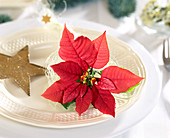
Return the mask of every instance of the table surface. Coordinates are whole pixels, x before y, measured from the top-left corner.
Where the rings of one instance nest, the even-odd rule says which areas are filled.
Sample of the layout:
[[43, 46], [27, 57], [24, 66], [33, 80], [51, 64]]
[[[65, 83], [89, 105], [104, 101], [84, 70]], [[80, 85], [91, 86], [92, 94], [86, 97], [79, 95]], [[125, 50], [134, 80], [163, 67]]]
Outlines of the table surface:
[[[170, 138], [170, 96], [168, 97], [168, 86], [170, 89], [170, 84], [169, 77], [170, 79], [170, 74], [164, 67], [162, 57], [162, 42], [167, 36], [156, 34], [148, 34], [138, 26], [135, 23], [134, 15], [130, 16], [129, 18], [125, 18], [118, 20], [113, 17], [109, 12], [107, 8], [107, 0], [97, 0], [68, 10], [60, 16], [65, 18], [74, 19], [78, 20], [76, 19], [91, 21], [109, 26], [113, 28], [120, 33], [129, 36], [137, 41], [143, 45], [149, 52], [155, 60], [158, 65], [161, 72], [162, 80], [162, 92], [159, 100], [157, 104], [150, 114], [143, 120], [138, 124], [123, 134], [119, 136], [115, 137], [116, 138]], [[22, 14], [15, 15], [15, 19], [20, 19], [29, 18], [37, 16], [37, 13], [34, 6], [22, 9]], [[7, 119], [0, 116], [1, 123], [8, 131], [8, 127], [5, 122], [11, 122], [14, 127], [19, 125]], [[0, 137], [10, 137], [8, 138], [14, 137], [10, 133], [19, 133], [17, 132], [13, 132], [13, 130], [9, 130], [9, 135], [4, 134], [0, 129]], [[0, 13], [4, 13], [6, 10], [11, 16], [14, 12], [10, 9], [0, 9]], [[27, 135], [23, 135], [24, 138]], [[42, 132], [37, 132], [38, 134]], [[36, 134], [35, 137], [39, 135]], [[19, 8], [18, 11], [21, 11]], [[168, 83], [169, 80], [169, 85]], [[170, 91], [169, 94], [170, 95]]]

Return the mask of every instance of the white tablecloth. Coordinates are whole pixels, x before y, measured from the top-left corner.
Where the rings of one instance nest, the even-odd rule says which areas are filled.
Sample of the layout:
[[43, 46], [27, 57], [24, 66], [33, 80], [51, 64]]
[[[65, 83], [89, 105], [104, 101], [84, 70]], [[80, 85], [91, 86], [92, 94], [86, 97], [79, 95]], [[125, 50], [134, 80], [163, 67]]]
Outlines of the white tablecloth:
[[[163, 84], [162, 91], [160, 98], [156, 106], [148, 116], [143, 120], [135, 126], [119, 136], [115, 137], [118, 138], [170, 138], [170, 83], [169, 79], [170, 77], [170, 73], [166, 71], [166, 70], [163, 65], [162, 54], [162, 42], [165, 37], [166, 39], [166, 36], [158, 35], [154, 34], [148, 34], [135, 24], [134, 19], [134, 17], [128, 18], [126, 18], [119, 20], [116, 19], [109, 13], [107, 5], [107, 0], [100, 0], [96, 1], [79, 6], [72, 9], [68, 9], [65, 13], [62, 14], [62, 17], [70, 18], [71, 19], [75, 19], [86, 20], [95, 22], [110, 26], [116, 30], [120, 33], [127, 35], [131, 37], [141, 43], [150, 53], [156, 61], [161, 71]], [[25, 12], [22, 8], [22, 13], [17, 16], [15, 16], [16, 19], [20, 19], [34, 17], [38, 14], [35, 11], [34, 7], [30, 7], [26, 9], [25, 8]], [[12, 14], [8, 8], [7, 13]], [[169, 80], [169, 85], [168, 83]], [[0, 136], [1, 138], [1, 133]], [[3, 133], [2, 136], [3, 138]]]

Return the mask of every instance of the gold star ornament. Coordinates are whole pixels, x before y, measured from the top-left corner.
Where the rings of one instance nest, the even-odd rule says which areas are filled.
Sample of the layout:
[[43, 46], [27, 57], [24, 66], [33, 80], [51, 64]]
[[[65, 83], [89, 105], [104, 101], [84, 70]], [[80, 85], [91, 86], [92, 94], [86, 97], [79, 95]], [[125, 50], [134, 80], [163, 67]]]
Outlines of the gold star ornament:
[[51, 17], [50, 16], [49, 17], [47, 13], [46, 16], [43, 16], [42, 21], [46, 24], [50, 22]]
[[26, 92], [26, 94], [30, 96], [30, 77], [38, 75], [44, 75], [45, 70], [46, 69], [40, 66], [29, 63], [29, 59], [28, 46], [27, 46], [21, 50], [15, 55], [12, 57], [6, 55], [0, 54], [0, 79], [6, 79], [10, 78], [14, 80], [18, 85], [20, 87]]

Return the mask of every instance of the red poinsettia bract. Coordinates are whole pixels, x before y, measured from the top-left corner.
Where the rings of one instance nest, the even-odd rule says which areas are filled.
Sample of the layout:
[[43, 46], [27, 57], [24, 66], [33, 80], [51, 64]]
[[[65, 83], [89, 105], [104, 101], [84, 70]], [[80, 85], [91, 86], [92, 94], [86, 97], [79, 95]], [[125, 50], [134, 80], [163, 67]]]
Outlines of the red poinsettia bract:
[[100, 111], [105, 114], [111, 115], [115, 118], [115, 99], [111, 93], [120, 94], [118, 93], [126, 92], [130, 88], [138, 84], [143, 78], [139, 77], [128, 70], [115, 66], [110, 66], [106, 68], [101, 72], [95, 69], [100, 69], [104, 67], [109, 61], [109, 51], [107, 42], [106, 37], [106, 31], [99, 37], [92, 41], [88, 38], [83, 36], [79, 36], [78, 38], [74, 39], [74, 35], [69, 31], [65, 25], [60, 43], [59, 56], [66, 61], [51, 66], [54, 71], [61, 79], [52, 84], [42, 95], [44, 97], [52, 101], [61, 103], [63, 104], [71, 102], [75, 99], [76, 105], [76, 110], [80, 115], [88, 109], [90, 104], [91, 104]]

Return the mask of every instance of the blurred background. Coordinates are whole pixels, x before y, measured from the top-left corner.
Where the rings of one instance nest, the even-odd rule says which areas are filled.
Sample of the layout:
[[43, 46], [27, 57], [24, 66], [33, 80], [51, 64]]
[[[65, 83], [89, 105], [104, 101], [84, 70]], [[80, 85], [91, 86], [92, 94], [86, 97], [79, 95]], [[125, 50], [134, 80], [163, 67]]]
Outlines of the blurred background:
[[[170, 34], [170, 3], [166, 0], [108, 0], [0, 0], [0, 22], [1, 24], [9, 21], [22, 19], [29, 18], [35, 18], [43, 15], [48, 11], [54, 13], [55, 17], [60, 17], [67, 18], [75, 20], [85, 20], [103, 24], [111, 27], [118, 31], [121, 34], [125, 34], [130, 36], [140, 42], [145, 46], [146, 43], [143, 41], [143, 37], [147, 37], [146, 34], [150, 34], [159, 35], [161, 39], [165, 37], [165, 35]], [[158, 47], [158, 42], [154, 42]], [[152, 48], [150, 45], [149, 50]], [[152, 40], [152, 36], [150, 39]]]

